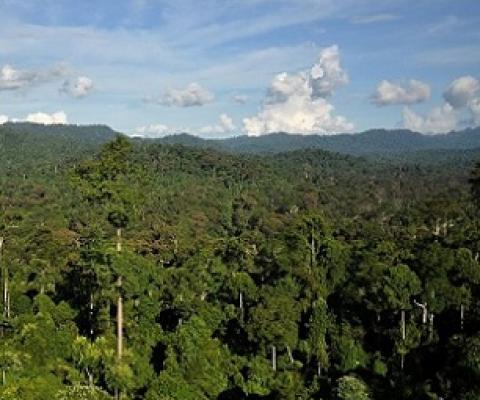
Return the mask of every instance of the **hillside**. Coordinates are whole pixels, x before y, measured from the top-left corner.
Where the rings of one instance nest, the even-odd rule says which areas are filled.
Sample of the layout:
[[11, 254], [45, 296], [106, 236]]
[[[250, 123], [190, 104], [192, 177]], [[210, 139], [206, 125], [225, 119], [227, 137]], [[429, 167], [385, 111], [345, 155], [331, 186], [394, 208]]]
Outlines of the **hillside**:
[[69, 160], [77, 159], [97, 151], [101, 145], [114, 138], [118, 133], [103, 125], [80, 126], [72, 125], [45, 125], [25, 123], [7, 123], [0, 126], [0, 166], [4, 167], [17, 165], [30, 166], [48, 162], [59, 164]]
[[[119, 387], [125, 399], [256, 400], [334, 400], [339, 375], [362, 383], [373, 399], [425, 399], [433, 383], [452, 399], [466, 399], [475, 379], [455, 371], [476, 372], [480, 315], [479, 229], [469, 185], [475, 150], [424, 150], [407, 153], [413, 158], [362, 157], [315, 148], [265, 154], [246, 154], [185, 145], [190, 138], [183, 135], [183, 145], [119, 137], [100, 145], [115, 132], [100, 128], [59, 127], [41, 130], [34, 126], [3, 128], [1, 161], [16, 169], [0, 175], [0, 217], [2, 296], [0, 360], [8, 384], [0, 386], [0, 399], [111, 399]], [[428, 311], [436, 319], [422, 324], [422, 314], [413, 301], [428, 303]], [[125, 351], [121, 361], [117, 358], [119, 343]], [[400, 335], [403, 323], [406, 339]], [[465, 353], [471, 365], [464, 365]]]
[[372, 130], [361, 133], [325, 136], [313, 135], [294, 135], [282, 133], [277, 133], [258, 137], [242, 136], [233, 138], [213, 140], [203, 140], [196, 137], [184, 134], [170, 136], [155, 140], [164, 143], [177, 143], [194, 146], [213, 147], [235, 152], [252, 153], [268, 153], [281, 152], [309, 148], [318, 148], [341, 153], [357, 155], [378, 154], [387, 155], [421, 150], [442, 149], [467, 149], [480, 148], [480, 127], [451, 133], [444, 135], [424, 135], [406, 130]]

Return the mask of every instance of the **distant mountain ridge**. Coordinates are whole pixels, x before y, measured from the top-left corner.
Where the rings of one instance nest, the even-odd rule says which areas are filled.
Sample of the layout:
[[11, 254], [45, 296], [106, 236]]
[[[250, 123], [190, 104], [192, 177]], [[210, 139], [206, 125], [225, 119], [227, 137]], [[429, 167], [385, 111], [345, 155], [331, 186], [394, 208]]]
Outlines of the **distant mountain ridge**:
[[[249, 136], [241, 136], [223, 139], [205, 139], [184, 133], [158, 138], [132, 138], [136, 142], [147, 144], [154, 143], [216, 149], [235, 153], [270, 154], [306, 149], [320, 149], [345, 154], [360, 156], [371, 155], [397, 158], [399, 154], [440, 150], [467, 150], [480, 149], [480, 127], [440, 135], [426, 135], [402, 129], [395, 130], [377, 129], [354, 134], [345, 134], [324, 136], [320, 135], [305, 135], [277, 133], [257, 137]], [[0, 126], [0, 153], [8, 148], [37, 147], [56, 152], [66, 151], [75, 153], [75, 149], [82, 152], [91, 152], [120, 133], [105, 125], [43, 125], [27, 123], [7, 123]]]
[[315, 148], [347, 154], [356, 155], [380, 154], [385, 155], [426, 150], [464, 150], [480, 148], [480, 127], [469, 129], [442, 135], [425, 135], [407, 130], [371, 130], [355, 134], [345, 134], [325, 136], [317, 135], [298, 135], [282, 133], [276, 133], [257, 137], [245, 136], [223, 139], [202, 139], [198, 137], [186, 134], [173, 135], [158, 139], [149, 139], [158, 142], [172, 144], [207, 147], [242, 153], [272, 153]]

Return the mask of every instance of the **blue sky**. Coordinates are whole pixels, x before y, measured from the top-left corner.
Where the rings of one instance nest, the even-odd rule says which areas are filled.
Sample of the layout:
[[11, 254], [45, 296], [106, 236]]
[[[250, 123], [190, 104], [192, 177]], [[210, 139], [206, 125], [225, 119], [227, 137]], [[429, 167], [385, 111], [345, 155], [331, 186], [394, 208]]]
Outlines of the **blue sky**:
[[258, 135], [278, 130], [308, 134], [329, 134], [360, 131], [380, 127], [388, 128], [405, 127], [429, 134], [436, 134], [479, 124], [480, 114], [480, 2], [476, 0], [196, 0], [103, 0], [0, 0], [0, 120], [26, 120], [39, 122], [102, 123], [129, 134], [156, 136], [185, 131], [207, 137], [221, 137], [248, 133]]

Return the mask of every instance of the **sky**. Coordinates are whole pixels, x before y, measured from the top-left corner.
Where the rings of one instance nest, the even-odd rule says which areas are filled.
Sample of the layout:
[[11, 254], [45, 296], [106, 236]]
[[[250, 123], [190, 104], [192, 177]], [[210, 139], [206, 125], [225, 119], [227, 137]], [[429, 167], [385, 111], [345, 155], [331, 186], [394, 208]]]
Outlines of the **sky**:
[[125, 0], [0, 0], [0, 121], [27, 121], [40, 123], [105, 124], [126, 134], [153, 137], [182, 132], [211, 138], [244, 135], [260, 135], [276, 132], [326, 135], [358, 132], [375, 128], [406, 128], [426, 134], [440, 134], [480, 124], [480, 0]]

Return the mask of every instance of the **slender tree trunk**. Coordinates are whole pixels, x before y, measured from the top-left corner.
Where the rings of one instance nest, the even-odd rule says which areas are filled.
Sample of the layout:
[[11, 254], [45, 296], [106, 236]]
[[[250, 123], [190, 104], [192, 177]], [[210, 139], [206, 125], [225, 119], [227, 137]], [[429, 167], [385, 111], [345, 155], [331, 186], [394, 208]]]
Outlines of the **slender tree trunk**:
[[88, 377], [88, 383], [90, 388], [93, 389], [94, 385], [94, 381], [93, 374], [88, 368], [86, 368], [86, 372]]
[[93, 293], [91, 293], [90, 296], [89, 312], [90, 322], [90, 334], [93, 341], [94, 334], [93, 321], [94, 308], [93, 297]]
[[122, 232], [121, 228], [118, 228], [117, 231], [117, 235], [116, 248], [117, 252], [121, 252], [122, 250], [122, 244], [121, 240]]
[[317, 376], [320, 378], [321, 377], [322, 369], [321, 363], [319, 359], [317, 362]]
[[277, 370], [277, 361], [276, 346], [273, 345], [272, 348], [272, 370], [275, 371]]
[[286, 346], [288, 355], [291, 363], [293, 364], [294, 362], [294, 360], [292, 352], [290, 346], [286, 345], [288, 346]]
[[461, 304], [460, 309], [460, 328], [463, 332], [464, 324], [464, 306], [465, 305]]
[[401, 312], [401, 328], [402, 340], [405, 340], [406, 338], [406, 333], [405, 316], [405, 312], [403, 309]]
[[243, 293], [241, 290], [239, 293], [239, 303], [240, 313], [240, 317], [243, 322], [244, 319], [244, 304]]
[[[120, 293], [117, 300], [117, 357], [119, 361], [121, 360], [123, 353], [123, 299]], [[121, 286], [121, 276], [119, 279], [119, 289]]]
[[[117, 280], [118, 293], [117, 306], [117, 360], [120, 364], [122, 358], [123, 352], [123, 300], [121, 291], [122, 289], [122, 276], [120, 275]], [[117, 252], [121, 252], [122, 248], [121, 237], [122, 232], [120, 227], [117, 230], [117, 241], [116, 246]], [[121, 399], [122, 395], [120, 390], [118, 387], [115, 391], [116, 398]]]

